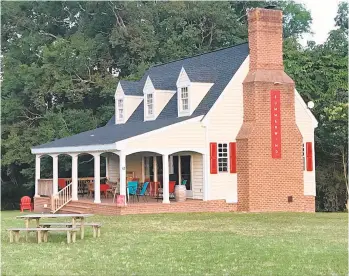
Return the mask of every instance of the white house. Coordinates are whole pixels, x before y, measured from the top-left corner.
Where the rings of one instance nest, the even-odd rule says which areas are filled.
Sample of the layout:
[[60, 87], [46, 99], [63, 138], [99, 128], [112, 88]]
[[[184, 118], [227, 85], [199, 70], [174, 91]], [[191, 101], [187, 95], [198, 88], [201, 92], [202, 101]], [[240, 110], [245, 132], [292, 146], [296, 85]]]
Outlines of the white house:
[[[262, 14], [256, 23], [275, 24], [267, 15], [274, 10], [254, 9], [250, 15], [249, 34], [250, 46], [246, 43], [151, 67], [139, 81], [119, 81], [115, 91], [115, 115], [106, 126], [37, 146], [32, 148], [32, 153], [36, 155], [36, 195], [39, 196], [40, 158], [45, 155], [53, 155], [53, 194], [58, 194], [58, 154], [68, 154], [72, 156], [72, 201], [78, 201], [78, 179], [77, 168], [78, 155], [88, 153], [95, 157], [95, 191], [94, 204], [100, 204], [100, 154], [105, 155], [107, 162], [107, 177], [112, 181], [119, 182], [121, 195], [126, 195], [126, 173], [130, 172], [141, 180], [162, 181], [164, 191], [162, 204], [171, 204], [169, 197], [169, 181], [173, 180], [179, 183], [183, 179], [187, 180], [187, 198], [203, 201], [223, 200], [227, 203], [239, 204], [239, 188], [246, 189], [239, 182], [239, 173], [245, 170], [239, 158], [244, 154], [237, 138], [244, 122], [248, 121], [246, 114], [247, 101], [254, 101], [254, 106], [258, 109], [260, 104], [270, 107], [272, 99], [265, 97], [261, 103], [254, 98], [244, 97], [245, 90], [244, 81], [251, 70], [251, 62], [259, 61], [259, 55], [269, 55], [268, 46], [261, 41], [256, 52], [253, 48], [252, 39], [258, 40], [258, 31], [251, 31], [253, 12]], [[314, 198], [316, 194], [315, 185], [314, 130], [317, 126], [316, 120], [295, 88], [292, 89], [291, 99], [281, 97], [281, 117], [284, 107], [289, 106], [294, 110], [296, 126], [301, 134], [303, 147], [297, 148], [297, 164], [303, 162], [301, 171], [302, 187], [298, 188], [304, 196]], [[282, 82], [272, 81], [272, 86], [283, 94]], [[281, 150], [281, 159], [292, 154], [285, 145]], [[287, 132], [287, 123], [281, 118], [281, 135]], [[269, 148], [265, 150], [265, 156], [273, 162], [280, 162], [273, 158]], [[263, 127], [260, 134], [270, 137], [270, 127]], [[282, 175], [286, 172], [275, 171], [270, 167], [270, 173]], [[282, 136], [281, 147], [284, 140], [293, 138]], [[270, 74], [279, 74], [279, 71], [273, 69]], [[283, 192], [283, 200], [287, 201], [286, 196], [291, 196]], [[270, 112], [266, 120], [270, 126]], [[282, 58], [282, 49], [278, 54]], [[293, 200], [297, 200], [297, 196], [293, 195]], [[269, 41], [275, 34], [270, 34]], [[263, 70], [269, 70], [267, 65]], [[252, 157], [249, 162], [255, 162]], [[292, 204], [290, 198], [287, 204]], [[281, 209], [290, 210], [286, 207]]]

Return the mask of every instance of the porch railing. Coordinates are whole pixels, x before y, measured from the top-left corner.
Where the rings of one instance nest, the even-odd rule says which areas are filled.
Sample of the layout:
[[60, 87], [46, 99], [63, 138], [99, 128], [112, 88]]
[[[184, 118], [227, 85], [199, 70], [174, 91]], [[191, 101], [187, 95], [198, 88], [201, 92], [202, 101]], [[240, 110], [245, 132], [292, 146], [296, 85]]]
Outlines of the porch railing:
[[53, 193], [53, 179], [39, 179], [38, 182], [38, 195], [49, 196], [51, 196]]
[[68, 185], [61, 190], [60, 190], [56, 196], [52, 196], [51, 200], [51, 212], [54, 213], [55, 213], [72, 200], [72, 183], [69, 183]]

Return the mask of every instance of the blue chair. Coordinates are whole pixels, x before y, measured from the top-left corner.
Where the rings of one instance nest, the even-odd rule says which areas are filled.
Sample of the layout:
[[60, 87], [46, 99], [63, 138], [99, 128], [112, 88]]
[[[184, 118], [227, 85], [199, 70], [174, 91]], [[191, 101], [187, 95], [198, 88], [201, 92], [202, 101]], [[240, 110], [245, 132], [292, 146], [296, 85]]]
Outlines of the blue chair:
[[141, 192], [138, 194], [137, 193], [137, 198], [139, 202], [139, 196], [143, 197], [143, 200], [146, 201], [147, 201], [146, 194], [145, 195], [148, 186], [149, 184], [149, 182], [145, 182], [143, 185]]
[[137, 194], [138, 182], [136, 181], [129, 181], [127, 187], [128, 191], [128, 195], [133, 197], [133, 203], [135, 200], [135, 196], [137, 196]]

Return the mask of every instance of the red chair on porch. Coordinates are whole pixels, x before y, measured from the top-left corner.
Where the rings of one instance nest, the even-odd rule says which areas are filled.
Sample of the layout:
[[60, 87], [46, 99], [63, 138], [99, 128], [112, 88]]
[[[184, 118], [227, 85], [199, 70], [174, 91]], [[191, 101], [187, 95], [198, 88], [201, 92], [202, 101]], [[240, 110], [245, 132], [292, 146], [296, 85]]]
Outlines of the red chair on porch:
[[62, 189], [66, 187], [66, 180], [63, 178], [59, 178], [58, 181], [58, 185], [60, 189]]
[[20, 203], [20, 211], [23, 212], [25, 210], [29, 210], [30, 212], [34, 209], [33, 208], [31, 201], [31, 198], [29, 196], [25, 196], [21, 198]]
[[[176, 181], [169, 181], [169, 196], [171, 199], [171, 194], [173, 199], [175, 196], [175, 189]], [[159, 188], [157, 194], [157, 201], [163, 197], [163, 188]]]
[[107, 184], [100, 184], [100, 192], [103, 193], [104, 193], [105, 197], [106, 199], [107, 197], [108, 189], [109, 191], [111, 187]]
[[175, 196], [175, 189], [176, 181], [169, 181], [169, 195], [171, 199], [171, 194], [173, 199]]

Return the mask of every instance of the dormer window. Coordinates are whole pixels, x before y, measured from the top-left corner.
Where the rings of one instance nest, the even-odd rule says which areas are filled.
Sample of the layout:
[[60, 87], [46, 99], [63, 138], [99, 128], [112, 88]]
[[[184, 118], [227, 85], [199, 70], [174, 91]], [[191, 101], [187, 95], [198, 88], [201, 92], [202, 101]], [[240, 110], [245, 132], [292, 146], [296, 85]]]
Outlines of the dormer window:
[[154, 107], [153, 94], [146, 94], [146, 112], [147, 116], [153, 116], [154, 112]]
[[144, 120], [146, 121], [155, 120], [157, 116], [157, 111], [159, 108], [156, 104], [158, 98], [158, 94], [155, 89], [151, 80], [149, 76], [148, 76], [143, 89], [144, 99], [143, 101], [144, 105]]
[[182, 87], [181, 90], [180, 100], [181, 106], [180, 105], [181, 111], [188, 111], [189, 109], [189, 104], [188, 91], [188, 87]]
[[124, 100], [122, 99], [118, 99], [117, 102], [117, 116], [118, 118], [116, 119], [120, 120], [123, 120], [124, 116]]
[[184, 68], [182, 66], [182, 68], [176, 83], [177, 89], [177, 104], [178, 116], [180, 117], [184, 116], [188, 116], [191, 114], [192, 106], [192, 100], [193, 100], [190, 96], [190, 92], [192, 88], [192, 84]]

